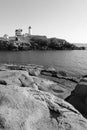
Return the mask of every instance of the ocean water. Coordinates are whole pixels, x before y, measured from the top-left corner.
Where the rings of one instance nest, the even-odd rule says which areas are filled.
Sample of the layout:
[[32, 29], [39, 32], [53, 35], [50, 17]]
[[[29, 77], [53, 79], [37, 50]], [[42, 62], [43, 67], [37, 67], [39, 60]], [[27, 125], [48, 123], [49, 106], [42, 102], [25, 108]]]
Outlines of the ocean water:
[[8, 51], [1, 51], [0, 54], [0, 64], [4, 63], [17, 64], [35, 64], [42, 65], [48, 67], [53, 67], [59, 70], [59, 69], [62, 70], [67, 70], [80, 73], [81, 74], [87, 74], [87, 50], [77, 50], [69, 51], [65, 50], [67, 51], [20, 51], [16, 52]]

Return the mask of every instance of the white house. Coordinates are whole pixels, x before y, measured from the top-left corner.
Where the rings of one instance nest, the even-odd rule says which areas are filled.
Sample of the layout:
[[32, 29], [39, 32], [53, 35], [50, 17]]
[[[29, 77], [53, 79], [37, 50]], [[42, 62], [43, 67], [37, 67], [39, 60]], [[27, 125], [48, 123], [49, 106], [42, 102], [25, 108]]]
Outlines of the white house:
[[16, 38], [17, 36], [21, 36], [22, 34], [22, 29], [17, 29], [16, 28], [15, 33]]

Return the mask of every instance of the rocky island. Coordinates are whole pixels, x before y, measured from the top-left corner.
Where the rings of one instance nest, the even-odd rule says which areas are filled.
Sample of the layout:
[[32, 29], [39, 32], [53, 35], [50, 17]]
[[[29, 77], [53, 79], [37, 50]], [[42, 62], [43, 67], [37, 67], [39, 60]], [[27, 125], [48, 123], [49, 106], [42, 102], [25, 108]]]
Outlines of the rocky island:
[[[81, 80], [82, 76], [77, 74], [77, 75], [72, 74], [65, 71], [57, 71], [53, 68], [52, 67], [46, 68], [42, 66], [34, 65], [15, 65], [3, 64], [5, 65], [0, 65], [0, 130], [87, 130], [87, 119], [84, 117], [82, 115], [79, 111], [75, 109], [72, 105], [65, 101], [71, 94], [71, 91], [75, 90], [76, 86], [78, 85]], [[86, 81], [83, 82], [86, 83]]]
[[15, 31], [15, 36], [7, 37], [7, 35], [4, 35], [4, 36], [0, 38], [0, 50], [8, 50], [12, 51], [10, 50], [14, 51], [13, 50], [17, 51], [20, 50], [18, 51], [27, 50], [83, 50], [86, 48], [84, 47], [78, 47], [75, 45], [70, 43], [63, 39], [55, 38], [48, 38], [45, 36], [36, 35], [24, 34], [22, 36], [21, 31], [23, 30], [19, 29]]

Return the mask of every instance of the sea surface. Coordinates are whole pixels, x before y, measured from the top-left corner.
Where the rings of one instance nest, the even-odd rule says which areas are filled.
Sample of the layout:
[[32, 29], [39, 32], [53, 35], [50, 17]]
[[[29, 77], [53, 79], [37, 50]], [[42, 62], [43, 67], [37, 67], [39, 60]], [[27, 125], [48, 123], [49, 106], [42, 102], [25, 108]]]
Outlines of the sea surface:
[[62, 70], [68, 70], [73, 72], [77, 72], [81, 74], [87, 74], [87, 50], [75, 50], [69, 51], [65, 50], [67, 51], [12, 51], [14, 52], [10, 51], [0, 51], [0, 64], [6, 63], [15, 64], [35, 64], [42, 65], [46, 67], [53, 67], [59, 70], [59, 69]]

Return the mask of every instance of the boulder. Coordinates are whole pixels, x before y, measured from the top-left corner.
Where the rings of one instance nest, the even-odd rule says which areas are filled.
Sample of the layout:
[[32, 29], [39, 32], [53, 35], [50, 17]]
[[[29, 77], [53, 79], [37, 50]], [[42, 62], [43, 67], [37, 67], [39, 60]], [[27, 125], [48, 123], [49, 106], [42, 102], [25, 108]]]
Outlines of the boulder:
[[34, 82], [33, 78], [30, 76], [29, 75], [27, 76], [23, 74], [22, 74], [20, 78], [19, 76], [19, 80], [20, 80], [22, 85], [20, 86], [25, 87], [29, 87], [33, 88], [37, 90], [38, 88], [38, 87]]
[[3, 70], [5, 71], [0, 71], [0, 84], [6, 85], [4, 84], [10, 85], [14, 85], [12, 84], [16, 85], [15, 84], [19, 86], [22, 86], [22, 84], [20, 80], [20, 78], [22, 75], [26, 75], [24, 76], [29, 77], [29, 75], [27, 71], [24, 71], [20, 70], [22, 71], [18, 70]]
[[51, 66], [45, 69], [46, 70], [52, 72], [56, 71], [56, 69]]
[[87, 117], [87, 77], [83, 77], [80, 81], [76, 86], [74, 90], [72, 91], [70, 96], [65, 99], [67, 101], [73, 105], [78, 111], [79, 109], [79, 112], [81, 112], [83, 116]]
[[41, 71], [39, 70], [41, 69], [35, 68], [34, 69], [30, 69], [28, 70], [29, 74], [29, 75], [34, 76], [39, 76]]

